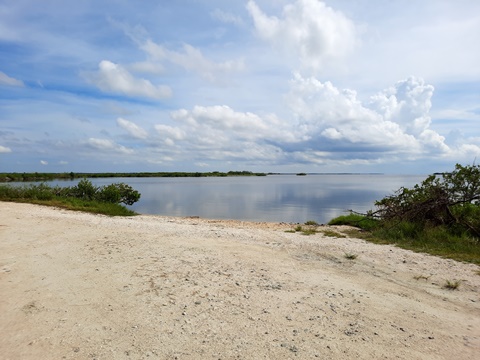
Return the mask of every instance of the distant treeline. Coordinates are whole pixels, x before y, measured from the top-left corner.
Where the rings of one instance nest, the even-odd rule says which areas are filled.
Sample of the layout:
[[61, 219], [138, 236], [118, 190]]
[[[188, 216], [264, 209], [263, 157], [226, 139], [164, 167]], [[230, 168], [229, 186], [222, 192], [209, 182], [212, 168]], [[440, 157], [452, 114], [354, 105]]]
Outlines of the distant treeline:
[[235, 171], [223, 172], [216, 171], [212, 172], [148, 172], [126, 173], [76, 173], [72, 172], [68, 173], [0, 173], [0, 182], [9, 182], [14, 181], [18, 182], [27, 181], [39, 181], [62, 180], [72, 180], [80, 178], [106, 178], [129, 177], [216, 177], [239, 176], [266, 176], [266, 173], [254, 173], [250, 171]]

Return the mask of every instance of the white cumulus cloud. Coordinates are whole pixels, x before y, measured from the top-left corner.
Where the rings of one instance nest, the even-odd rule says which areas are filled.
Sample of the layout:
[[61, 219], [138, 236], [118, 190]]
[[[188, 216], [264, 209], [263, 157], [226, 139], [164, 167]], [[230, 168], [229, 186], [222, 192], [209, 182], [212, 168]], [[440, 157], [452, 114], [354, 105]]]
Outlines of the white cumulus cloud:
[[[208, 106], [194, 106], [191, 110], [181, 109], [170, 113], [177, 125], [156, 124], [155, 128], [163, 144], [176, 153], [172, 157], [195, 153], [196, 159], [225, 160], [266, 161], [279, 164], [294, 163], [308, 163], [321, 164], [336, 162], [344, 164], [371, 164], [400, 158], [409, 159], [425, 158], [429, 156], [451, 157], [460, 151], [448, 146], [444, 137], [430, 127], [431, 120], [429, 114], [434, 88], [422, 80], [412, 77], [401, 81], [364, 101], [360, 100], [356, 92], [350, 89], [340, 89], [329, 82], [322, 82], [314, 77], [303, 77], [297, 73], [291, 81], [291, 89], [285, 98], [290, 109], [289, 121], [272, 114], [261, 114], [237, 111], [226, 105]], [[462, 152], [475, 151], [475, 147], [464, 147]]]
[[196, 106], [190, 111], [183, 109], [171, 113], [172, 118], [185, 124], [190, 129], [194, 128], [196, 132], [202, 134], [203, 141], [207, 141], [208, 138], [213, 143], [218, 143], [223, 140], [226, 144], [230, 143], [233, 139], [240, 140], [249, 140], [276, 139], [279, 141], [292, 141], [293, 138], [289, 131], [284, 131], [289, 125], [272, 114], [262, 116], [249, 112], [238, 112], [225, 105], [220, 105], [216, 106]]
[[315, 0], [298, 0], [291, 4], [286, 5], [283, 9], [282, 17], [270, 16], [264, 13], [254, 1], [250, 0], [247, 4], [247, 8], [254, 22], [255, 28], [259, 37], [292, 56], [298, 56], [303, 68], [317, 72], [323, 69], [325, 65], [332, 64], [340, 60], [353, 51], [357, 42], [356, 28], [353, 22], [342, 13], [331, 8], [321, 1]]
[[284, 141], [291, 141], [295, 140], [290, 131], [284, 131], [288, 124], [271, 114], [261, 116], [253, 113], [236, 111], [228, 106], [221, 105], [217, 106], [195, 106], [191, 110], [181, 109], [171, 113], [171, 117], [177, 125], [156, 124], [155, 128], [161, 141], [158, 145], [157, 151], [165, 156], [169, 156], [178, 159], [183, 157], [187, 160], [205, 163], [205, 160], [214, 161], [240, 160], [255, 161], [274, 161], [280, 154], [278, 147], [271, 143], [272, 139], [279, 142]]
[[434, 87], [426, 84], [423, 80], [412, 77], [399, 82], [393, 86], [371, 97], [369, 101], [363, 104], [357, 97], [356, 92], [348, 89], [340, 90], [329, 82], [322, 83], [315, 78], [304, 78], [297, 73], [292, 83], [292, 89], [288, 97], [291, 108], [298, 121], [298, 127], [303, 134], [303, 138], [308, 140], [313, 149], [332, 151], [344, 150], [350, 152], [350, 156], [354, 157], [356, 151], [360, 158], [365, 153], [394, 152], [419, 156], [423, 154], [434, 152], [440, 155], [446, 154], [451, 150], [445, 143], [445, 138], [430, 128], [431, 120], [429, 114]]
[[172, 94], [171, 90], [168, 86], [162, 85], [153, 85], [149, 80], [141, 78], [141, 79], [136, 78], [122, 66], [106, 60], [104, 60], [99, 63], [99, 69], [97, 73], [88, 75], [87, 79], [98, 87], [103, 91], [123, 94], [129, 96], [137, 96], [158, 99], [162, 99], [170, 97]]
[[403, 131], [413, 135], [418, 136], [430, 126], [431, 120], [429, 112], [432, 105], [431, 100], [434, 91], [434, 87], [425, 83], [422, 79], [411, 78], [397, 82], [397, 84], [372, 97], [369, 107], [373, 109], [382, 115], [384, 119], [398, 123]]

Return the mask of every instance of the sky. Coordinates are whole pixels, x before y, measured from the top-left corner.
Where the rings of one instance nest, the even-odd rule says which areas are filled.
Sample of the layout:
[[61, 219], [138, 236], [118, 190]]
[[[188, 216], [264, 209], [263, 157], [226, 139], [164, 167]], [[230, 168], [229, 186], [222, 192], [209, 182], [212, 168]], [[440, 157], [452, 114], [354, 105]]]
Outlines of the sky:
[[474, 0], [177, 0], [76, 0], [0, 0], [0, 172], [137, 172], [176, 171], [347, 172], [377, 172], [397, 174], [424, 174], [452, 170], [455, 164], [479, 164], [480, 157], [480, 1]]

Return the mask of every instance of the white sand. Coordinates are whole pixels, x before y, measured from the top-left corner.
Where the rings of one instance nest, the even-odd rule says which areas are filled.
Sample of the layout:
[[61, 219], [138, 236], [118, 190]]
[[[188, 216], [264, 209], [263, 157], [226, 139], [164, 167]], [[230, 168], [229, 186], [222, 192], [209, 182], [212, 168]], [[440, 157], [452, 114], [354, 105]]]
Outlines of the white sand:
[[[362, 240], [330, 238], [319, 234], [309, 236], [284, 231], [293, 228], [287, 224], [254, 223], [145, 216], [125, 218], [99, 216], [32, 205], [0, 202], [0, 359], [352, 359], [480, 359], [480, 267], [407, 251], [391, 246], [373, 245]], [[442, 287], [446, 280], [462, 282], [458, 290], [447, 290]], [[347, 260], [344, 253], [358, 254], [357, 260]]]

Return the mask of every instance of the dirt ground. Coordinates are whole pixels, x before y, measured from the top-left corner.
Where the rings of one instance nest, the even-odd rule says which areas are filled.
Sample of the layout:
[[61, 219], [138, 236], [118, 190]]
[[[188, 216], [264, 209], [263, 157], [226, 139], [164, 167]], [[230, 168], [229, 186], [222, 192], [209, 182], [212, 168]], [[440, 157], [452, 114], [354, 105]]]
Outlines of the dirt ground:
[[[407, 251], [391, 246], [371, 244], [359, 239], [328, 237], [320, 233], [308, 236], [289, 232], [291, 224], [257, 223], [153, 216], [107, 217], [32, 205], [0, 202], [0, 359], [349, 359], [478, 359], [480, 352], [480, 267]], [[456, 291], [444, 288], [445, 281], [460, 282]], [[346, 254], [358, 255], [356, 259], [346, 259]]]

